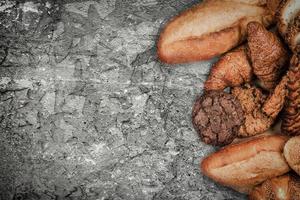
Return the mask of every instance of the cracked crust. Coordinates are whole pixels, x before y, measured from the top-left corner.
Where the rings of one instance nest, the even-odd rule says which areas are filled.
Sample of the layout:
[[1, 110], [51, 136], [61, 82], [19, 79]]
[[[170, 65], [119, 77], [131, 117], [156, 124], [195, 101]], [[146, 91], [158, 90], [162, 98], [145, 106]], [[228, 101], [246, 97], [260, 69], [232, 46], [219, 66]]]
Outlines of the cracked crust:
[[195, 128], [199, 134], [201, 138], [205, 143], [215, 145], [225, 145], [231, 143], [236, 136], [240, 125], [243, 123], [244, 118], [241, 106], [237, 100], [231, 95], [223, 92], [218, 92], [212, 91], [205, 94], [196, 100], [192, 113], [192, 118], [193, 124]]

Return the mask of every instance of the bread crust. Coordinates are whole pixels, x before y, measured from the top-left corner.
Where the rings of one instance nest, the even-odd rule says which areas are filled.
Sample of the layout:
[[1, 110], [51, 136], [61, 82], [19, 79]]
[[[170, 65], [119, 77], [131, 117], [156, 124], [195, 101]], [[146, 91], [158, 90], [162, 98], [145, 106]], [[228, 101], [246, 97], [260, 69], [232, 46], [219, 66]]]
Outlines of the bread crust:
[[255, 1], [251, 1], [248, 5], [245, 0], [240, 2], [236, 0], [227, 1], [219, 0], [207, 0], [187, 10], [170, 20], [161, 33], [158, 41], [157, 48], [158, 56], [161, 61], [172, 64], [190, 62], [201, 60], [206, 60], [226, 52], [244, 41], [246, 33], [246, 25], [251, 21], [257, 21], [267, 26], [271, 24], [274, 18], [272, 12], [268, 9], [266, 5], [255, 5]]
[[204, 174], [217, 182], [243, 193], [249, 193], [254, 186], [259, 184], [268, 179], [274, 177], [284, 174], [290, 170], [282, 154], [283, 148], [285, 143], [288, 139], [288, 137], [280, 135], [263, 135], [263, 136], [254, 138], [251, 140], [247, 140], [240, 143], [232, 144], [209, 156], [204, 159], [201, 164], [201, 169]]
[[[240, 36], [241, 38], [239, 27], [231, 27], [218, 32], [211, 33], [202, 37], [197, 38], [195, 37], [186, 38], [185, 40], [180, 40], [175, 42], [168, 45], [163, 46], [163, 39], [160, 39], [158, 43], [158, 50], [157, 48], [158, 56], [162, 62], [171, 64], [191, 62], [201, 60], [207, 60], [211, 58], [227, 51], [235, 46], [240, 43]], [[160, 37], [163, 38], [164, 34]]]

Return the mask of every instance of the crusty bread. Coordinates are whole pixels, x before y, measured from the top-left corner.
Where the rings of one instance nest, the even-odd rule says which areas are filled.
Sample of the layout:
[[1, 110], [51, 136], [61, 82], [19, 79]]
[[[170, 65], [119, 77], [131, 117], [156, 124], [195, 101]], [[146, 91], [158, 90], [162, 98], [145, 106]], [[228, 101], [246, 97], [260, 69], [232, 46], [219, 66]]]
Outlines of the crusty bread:
[[249, 196], [249, 200], [296, 200], [300, 199], [300, 181], [298, 177], [292, 176], [287, 174], [282, 176], [281, 176], [270, 179], [266, 181], [262, 184], [258, 186], [253, 189]]
[[279, 31], [284, 38], [286, 34], [288, 29], [289, 24], [293, 22], [293, 20], [297, 13], [300, 9], [300, 1], [298, 0], [284, 0], [279, 7], [277, 15], [278, 15], [278, 22], [277, 26]]
[[[171, 20], [165, 27], [160, 36], [157, 47], [158, 55], [161, 61], [168, 63], [177, 63], [190, 62], [200, 60], [205, 60], [221, 54], [235, 47], [245, 39], [246, 29], [248, 22], [255, 21], [259, 22], [266, 26], [270, 25], [274, 19], [274, 14], [270, 11], [266, 5], [266, 1], [258, 0], [206, 0], [185, 11]], [[277, 0], [268, 0], [271, 1], [279, 1]]]
[[286, 159], [289, 165], [296, 173], [300, 175], [300, 136], [297, 136], [292, 138], [285, 144], [284, 149], [284, 156]]
[[289, 167], [286, 162], [282, 154], [283, 148], [285, 143], [288, 139], [288, 137], [279, 135], [264, 135], [260, 137], [256, 137], [251, 140], [247, 140], [240, 143], [232, 144], [209, 156], [204, 159], [201, 164], [201, 169], [204, 174], [217, 182], [243, 193], [249, 193], [254, 186], [259, 184], [266, 180], [283, 174], [289, 171]]

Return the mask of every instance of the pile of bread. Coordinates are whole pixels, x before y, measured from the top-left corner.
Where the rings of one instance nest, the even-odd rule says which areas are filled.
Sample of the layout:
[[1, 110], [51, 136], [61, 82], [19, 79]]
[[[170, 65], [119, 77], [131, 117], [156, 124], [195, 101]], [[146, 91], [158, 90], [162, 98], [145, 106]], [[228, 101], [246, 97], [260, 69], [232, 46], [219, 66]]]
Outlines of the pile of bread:
[[203, 173], [217, 182], [243, 193], [249, 194], [249, 199], [265, 199], [300, 200], [300, 55], [300, 0], [205, 0], [200, 3], [178, 15], [169, 21], [161, 33], [157, 46], [158, 56], [161, 61], [172, 64], [191, 62], [210, 59], [215, 56], [221, 57], [212, 67], [210, 73], [204, 85], [204, 93], [195, 102], [192, 113], [192, 122], [204, 143], [222, 147], [216, 152], [202, 160], [200, 167]]

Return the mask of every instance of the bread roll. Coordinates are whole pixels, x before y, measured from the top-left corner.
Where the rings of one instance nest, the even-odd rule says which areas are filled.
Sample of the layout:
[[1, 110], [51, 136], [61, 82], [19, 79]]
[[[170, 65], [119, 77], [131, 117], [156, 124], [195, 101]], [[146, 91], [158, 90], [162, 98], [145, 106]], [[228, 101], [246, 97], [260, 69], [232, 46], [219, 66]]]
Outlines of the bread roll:
[[300, 136], [297, 136], [292, 138], [285, 144], [284, 149], [284, 156], [286, 159], [290, 167], [299, 175], [300, 175]]
[[279, 0], [205, 0], [201, 3], [196, 5], [170, 20], [170, 21], [165, 27], [160, 36], [157, 47], [159, 57], [161, 61], [168, 63], [181, 63], [208, 59], [226, 52], [241, 43], [245, 38], [247, 24], [251, 21], [256, 21], [261, 23], [265, 26], [269, 26], [274, 21], [274, 12], [271, 11], [268, 6], [273, 7], [278, 4]]
[[249, 193], [253, 187], [268, 179], [284, 174], [290, 170], [290, 169], [282, 154], [283, 148], [285, 143], [288, 139], [288, 137], [279, 135], [262, 135], [264, 136], [253, 138], [252, 140], [248, 140], [228, 146], [209, 156], [204, 159], [201, 164], [201, 169], [204, 174], [219, 183], [232, 188], [243, 193]]
[[253, 189], [249, 196], [249, 200], [296, 200], [300, 199], [300, 183], [299, 178], [289, 175], [285, 175], [277, 177], [268, 180], [263, 183], [263, 184], [258, 186]]

